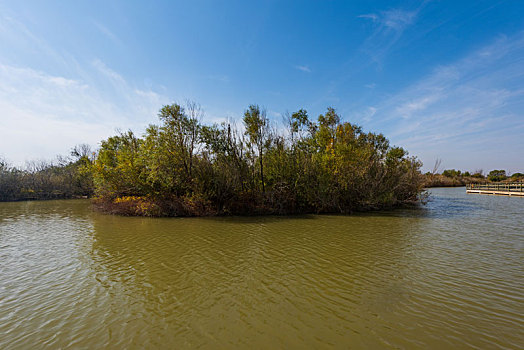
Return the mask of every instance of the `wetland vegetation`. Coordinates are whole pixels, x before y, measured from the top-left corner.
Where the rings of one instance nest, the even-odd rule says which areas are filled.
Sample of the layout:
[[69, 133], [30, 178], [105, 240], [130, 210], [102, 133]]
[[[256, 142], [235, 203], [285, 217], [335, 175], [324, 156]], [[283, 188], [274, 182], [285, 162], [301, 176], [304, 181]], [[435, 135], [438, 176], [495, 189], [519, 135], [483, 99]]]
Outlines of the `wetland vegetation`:
[[433, 171], [423, 175], [420, 171], [422, 163], [401, 147], [392, 146], [384, 135], [365, 131], [359, 126], [343, 121], [335, 109], [329, 108], [315, 120], [311, 119], [306, 110], [301, 109], [285, 116], [285, 129], [272, 124], [263, 109], [254, 104], [245, 110], [240, 126], [232, 122], [209, 125], [202, 123], [203, 111], [197, 103], [187, 102], [184, 108], [180, 104], [165, 105], [159, 112], [160, 125], [150, 125], [141, 137], [131, 131], [123, 132], [102, 141], [99, 150], [93, 151], [86, 145], [75, 146], [68, 157], [58, 157], [55, 162], [36, 161], [28, 163], [24, 169], [10, 166], [4, 161], [0, 161], [0, 200], [5, 201], [94, 197], [95, 208], [107, 213], [138, 216], [193, 216], [322, 213], [343, 213], [390, 208], [420, 202], [423, 187], [462, 186], [466, 184], [493, 181], [518, 181], [523, 179], [521, 172], [508, 176], [504, 170], [493, 170], [485, 176], [481, 170], [470, 173], [452, 169], [437, 173], [439, 162]]
[[142, 138], [129, 131], [109, 138], [102, 143], [92, 170], [97, 196], [97, 206], [107, 212], [129, 215], [162, 216], [176, 216], [320, 213], [348, 213], [359, 210], [379, 209], [417, 201], [423, 187], [419, 169], [422, 163], [399, 147], [393, 147], [383, 135], [364, 132], [361, 127], [343, 121], [334, 109], [330, 108], [314, 122], [303, 109], [288, 115], [286, 131], [280, 130], [271, 125], [265, 111], [256, 105], [249, 106], [245, 111], [240, 128], [231, 123], [207, 125], [201, 123], [202, 112], [198, 105], [190, 102], [185, 109], [177, 104], [165, 106], [159, 111], [160, 125], [150, 125]]

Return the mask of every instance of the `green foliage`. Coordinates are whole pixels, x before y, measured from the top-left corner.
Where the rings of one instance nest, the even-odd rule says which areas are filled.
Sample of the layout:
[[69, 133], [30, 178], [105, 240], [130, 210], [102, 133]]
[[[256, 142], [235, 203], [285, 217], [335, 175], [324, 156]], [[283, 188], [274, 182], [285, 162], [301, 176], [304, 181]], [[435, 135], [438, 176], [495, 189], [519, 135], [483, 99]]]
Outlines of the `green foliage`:
[[447, 177], [454, 178], [454, 177], [458, 177], [462, 176], [462, 174], [460, 170], [451, 169], [449, 170], [444, 170], [442, 174], [443, 175]]
[[507, 179], [506, 172], [505, 170], [491, 170], [488, 175], [488, 179], [491, 181], [497, 182], [498, 181], [502, 181]]
[[483, 179], [485, 178], [483, 174], [481, 173], [483, 172], [478, 171], [474, 173], [471, 176], [471, 177], [479, 179]]
[[270, 145], [271, 140], [269, 137], [269, 123], [265, 111], [261, 111], [258, 105], [250, 105], [244, 114], [243, 120], [245, 128], [245, 133], [248, 137], [248, 141], [247, 145], [250, 147], [253, 163], [255, 163], [255, 154], [251, 151], [255, 148], [259, 162], [260, 182], [262, 188], [262, 192], [265, 192], [264, 167], [264, 152]]
[[94, 154], [87, 145], [78, 145], [72, 150], [71, 154], [72, 158], [59, 158], [56, 164], [41, 161], [37, 162], [29, 162], [25, 169], [16, 168], [8, 165], [6, 161], [0, 160], [0, 201], [34, 200], [39, 199], [54, 199], [71, 198], [83, 196], [92, 196], [94, 189], [92, 174], [92, 162], [94, 158]]
[[517, 173], [512, 174], [511, 177], [512, 180], [520, 180], [524, 179], [524, 173], [517, 172]]
[[231, 123], [204, 125], [199, 122], [199, 110], [193, 103], [184, 108], [175, 104], [162, 107], [159, 113], [160, 126], [149, 126], [143, 138], [137, 138], [131, 131], [104, 140], [92, 168], [97, 193], [110, 212], [118, 212], [118, 206], [127, 207], [120, 212], [132, 215], [154, 215], [253, 214], [271, 213], [280, 214], [314, 212], [334, 212], [347, 213], [352, 211], [387, 207], [417, 201], [422, 187], [420, 172], [421, 163], [399, 147], [392, 147], [382, 134], [366, 133], [358, 126], [342, 120], [332, 107], [318, 117], [318, 122], [312, 122], [304, 109], [299, 110], [288, 117], [288, 133], [280, 134], [271, 127], [265, 111], [256, 105], [249, 106], [243, 116], [244, 132], [240, 132]]
[[99, 194], [108, 197], [128, 196], [140, 194], [144, 191], [143, 186], [141, 173], [144, 167], [139, 151], [143, 140], [139, 139], [130, 131], [111, 137], [103, 141], [96, 160], [93, 166], [94, 181]]

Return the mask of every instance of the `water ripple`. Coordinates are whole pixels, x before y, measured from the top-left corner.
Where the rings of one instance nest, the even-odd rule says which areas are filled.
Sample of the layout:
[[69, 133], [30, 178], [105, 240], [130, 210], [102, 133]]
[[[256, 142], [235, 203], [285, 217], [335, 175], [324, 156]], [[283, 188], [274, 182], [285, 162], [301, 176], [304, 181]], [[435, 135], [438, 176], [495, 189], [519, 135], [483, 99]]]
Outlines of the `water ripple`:
[[61, 201], [0, 204], [0, 349], [50, 348], [304, 348], [503, 348], [511, 349], [524, 348], [524, 278], [522, 272], [524, 253], [524, 206], [521, 198], [512, 198], [466, 195], [462, 189], [437, 189], [427, 208], [351, 216], [264, 217], [260, 218], [150, 219], [107, 216], [92, 213], [86, 201]]

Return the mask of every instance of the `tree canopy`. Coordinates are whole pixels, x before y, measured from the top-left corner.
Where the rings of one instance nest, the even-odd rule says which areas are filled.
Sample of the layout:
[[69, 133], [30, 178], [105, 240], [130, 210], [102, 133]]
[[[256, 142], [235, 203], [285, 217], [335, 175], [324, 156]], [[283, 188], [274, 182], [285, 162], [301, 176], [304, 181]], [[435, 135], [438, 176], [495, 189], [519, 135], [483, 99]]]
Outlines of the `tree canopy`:
[[195, 103], [189, 103], [185, 108], [178, 104], [164, 106], [159, 113], [160, 125], [150, 125], [142, 137], [138, 137], [130, 131], [105, 139], [93, 164], [94, 181], [100, 205], [108, 210], [131, 215], [198, 215], [229, 214], [347, 213], [354, 211], [387, 207], [417, 201], [422, 185], [419, 169], [422, 164], [400, 147], [392, 147], [382, 134], [366, 133], [358, 126], [341, 120], [335, 109], [330, 108], [315, 121], [310, 120], [308, 113], [303, 108], [288, 116], [288, 129], [279, 131], [272, 127], [264, 109], [252, 104], [246, 109], [242, 120], [243, 131], [231, 123], [208, 125], [201, 124], [202, 111]]

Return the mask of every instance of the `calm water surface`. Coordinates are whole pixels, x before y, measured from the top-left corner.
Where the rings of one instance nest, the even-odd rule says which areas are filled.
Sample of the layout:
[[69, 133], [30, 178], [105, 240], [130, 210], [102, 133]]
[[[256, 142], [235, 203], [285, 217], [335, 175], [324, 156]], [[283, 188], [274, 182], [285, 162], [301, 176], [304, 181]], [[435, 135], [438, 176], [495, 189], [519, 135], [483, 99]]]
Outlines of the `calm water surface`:
[[466, 195], [464, 189], [433, 189], [433, 200], [425, 208], [354, 216], [313, 216], [299, 217], [151, 219], [108, 216], [91, 212], [88, 200], [0, 203], [0, 349], [71, 348], [115, 349], [196, 348], [440, 348], [523, 349], [524, 342], [524, 198]]

